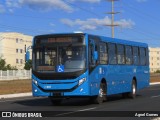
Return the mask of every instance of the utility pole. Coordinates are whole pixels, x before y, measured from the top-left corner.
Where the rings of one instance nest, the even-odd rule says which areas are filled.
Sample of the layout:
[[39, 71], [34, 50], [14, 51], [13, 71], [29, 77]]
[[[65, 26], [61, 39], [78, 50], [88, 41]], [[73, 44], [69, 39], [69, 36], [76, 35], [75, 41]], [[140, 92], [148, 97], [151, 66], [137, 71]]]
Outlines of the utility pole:
[[106, 25], [106, 26], [110, 26], [112, 29], [111, 28], [112, 37], [113, 39], [115, 35], [114, 34], [114, 27], [116, 26], [120, 26], [118, 24], [114, 24], [114, 14], [121, 13], [119, 12], [115, 12], [114, 9], [114, 2], [119, 0], [107, 0], [107, 1], [112, 3], [112, 11], [107, 13], [107, 14], [111, 14], [111, 24], [110, 25]]

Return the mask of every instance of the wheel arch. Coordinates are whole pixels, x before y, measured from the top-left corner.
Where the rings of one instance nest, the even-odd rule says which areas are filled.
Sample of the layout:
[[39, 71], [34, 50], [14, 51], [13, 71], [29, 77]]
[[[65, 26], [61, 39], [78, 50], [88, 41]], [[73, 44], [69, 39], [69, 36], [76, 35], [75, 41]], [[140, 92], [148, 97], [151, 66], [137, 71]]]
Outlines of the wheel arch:
[[137, 78], [134, 76], [132, 80], [132, 83], [134, 80], [137, 88]]
[[104, 78], [102, 78], [101, 81], [101, 83], [105, 84], [106, 88], [105, 87], [106, 95], [108, 90], [106, 89], [108, 88], [106, 79]]
[[102, 78], [101, 81], [101, 83], [105, 83], [107, 86], [107, 82], [105, 78]]

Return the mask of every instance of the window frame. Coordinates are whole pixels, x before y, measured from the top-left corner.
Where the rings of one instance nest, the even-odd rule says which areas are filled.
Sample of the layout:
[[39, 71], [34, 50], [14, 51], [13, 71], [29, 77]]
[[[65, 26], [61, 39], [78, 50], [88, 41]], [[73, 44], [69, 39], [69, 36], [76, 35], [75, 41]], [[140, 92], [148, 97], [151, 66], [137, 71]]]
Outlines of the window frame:
[[[142, 66], [146, 66], [147, 64], [147, 52], [145, 47], [139, 47], [139, 54], [140, 52], [139, 57], [139, 61], [140, 59], [139, 65]], [[144, 49], [144, 56], [141, 55], [141, 50]], [[146, 60], [145, 61], [144, 64], [142, 64], [141, 59], [144, 59], [142, 61]], [[145, 58], [140, 58], [143, 57]]]
[[[133, 54], [132, 53], [133, 57], [133, 65], [139, 66], [140, 64], [140, 56], [139, 47], [137, 46], [132, 46]], [[135, 63], [135, 58], [134, 60], [135, 54], [134, 56], [135, 51], [134, 53], [134, 48], [137, 48], [138, 50], [137, 52], [138, 54], [137, 53], [138, 57], [137, 61], [138, 59], [138, 63]], [[137, 57], [137, 56], [136, 56], [136, 57]]]
[[101, 56], [100, 58], [101, 54], [100, 47], [99, 48], [99, 63], [100, 65], [104, 65], [108, 64], [108, 44], [105, 42], [101, 41], [99, 45], [101, 46], [102, 45], [106, 47], [106, 52], [103, 51], [103, 54], [106, 54], [106, 58], [105, 63], [101, 63]]
[[19, 59], [16, 59], [16, 64], [19, 64]]
[[[116, 52], [117, 56], [117, 63], [119, 65], [125, 65], [126, 64], [125, 55], [125, 45], [123, 44], [116, 44], [116, 50], [117, 54]], [[119, 62], [118, 59], [118, 54], [119, 56], [118, 51], [118, 46], [122, 46], [123, 48], [123, 55], [124, 63], [118, 63]]]
[[[130, 45], [125, 45], [125, 64], [128, 65], [133, 65], [133, 47]], [[126, 57], [127, 59], [126, 48], [129, 47], [131, 48], [131, 53], [130, 57], [131, 55], [131, 60], [130, 64], [127, 64], [127, 62]]]
[[[116, 43], [113, 43], [109, 42], [108, 45], [108, 64], [111, 65], [117, 65], [117, 48]], [[111, 44], [115, 46], [115, 50], [113, 51], [115, 51], [115, 55], [116, 59], [116, 61], [115, 59], [116, 63], [110, 63], [110, 58], [109, 49], [109, 45]]]

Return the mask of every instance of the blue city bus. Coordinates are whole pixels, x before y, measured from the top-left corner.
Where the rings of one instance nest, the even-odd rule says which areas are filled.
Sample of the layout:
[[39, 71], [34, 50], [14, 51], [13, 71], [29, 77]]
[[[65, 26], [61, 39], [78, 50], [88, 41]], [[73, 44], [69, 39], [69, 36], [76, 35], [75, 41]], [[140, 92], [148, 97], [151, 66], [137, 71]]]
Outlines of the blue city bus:
[[148, 45], [144, 43], [123, 40], [101, 36], [93, 35], [85, 33], [71, 33], [69, 34], [52, 34], [35, 36], [33, 41], [32, 52], [32, 92], [34, 97], [42, 96], [49, 97], [52, 103], [56, 105], [62, 103], [60, 102], [66, 98], [79, 97], [89, 97], [91, 101], [99, 104], [107, 100], [107, 96], [115, 94], [121, 94], [126, 97], [135, 98], [137, 91], [148, 86], [149, 86], [149, 64]]

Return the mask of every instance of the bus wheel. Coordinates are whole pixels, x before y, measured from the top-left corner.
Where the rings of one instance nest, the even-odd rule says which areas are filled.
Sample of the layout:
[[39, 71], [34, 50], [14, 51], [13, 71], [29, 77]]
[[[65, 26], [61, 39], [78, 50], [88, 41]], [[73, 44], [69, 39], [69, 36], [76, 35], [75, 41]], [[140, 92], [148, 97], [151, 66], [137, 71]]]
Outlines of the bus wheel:
[[129, 97], [133, 99], [136, 97], [137, 88], [136, 83], [136, 81], [134, 80], [132, 81], [131, 92], [129, 93]]
[[103, 101], [106, 101], [106, 84], [105, 83], [101, 83], [100, 85], [99, 94], [95, 97], [94, 98], [94, 103], [99, 104], [103, 103]]

